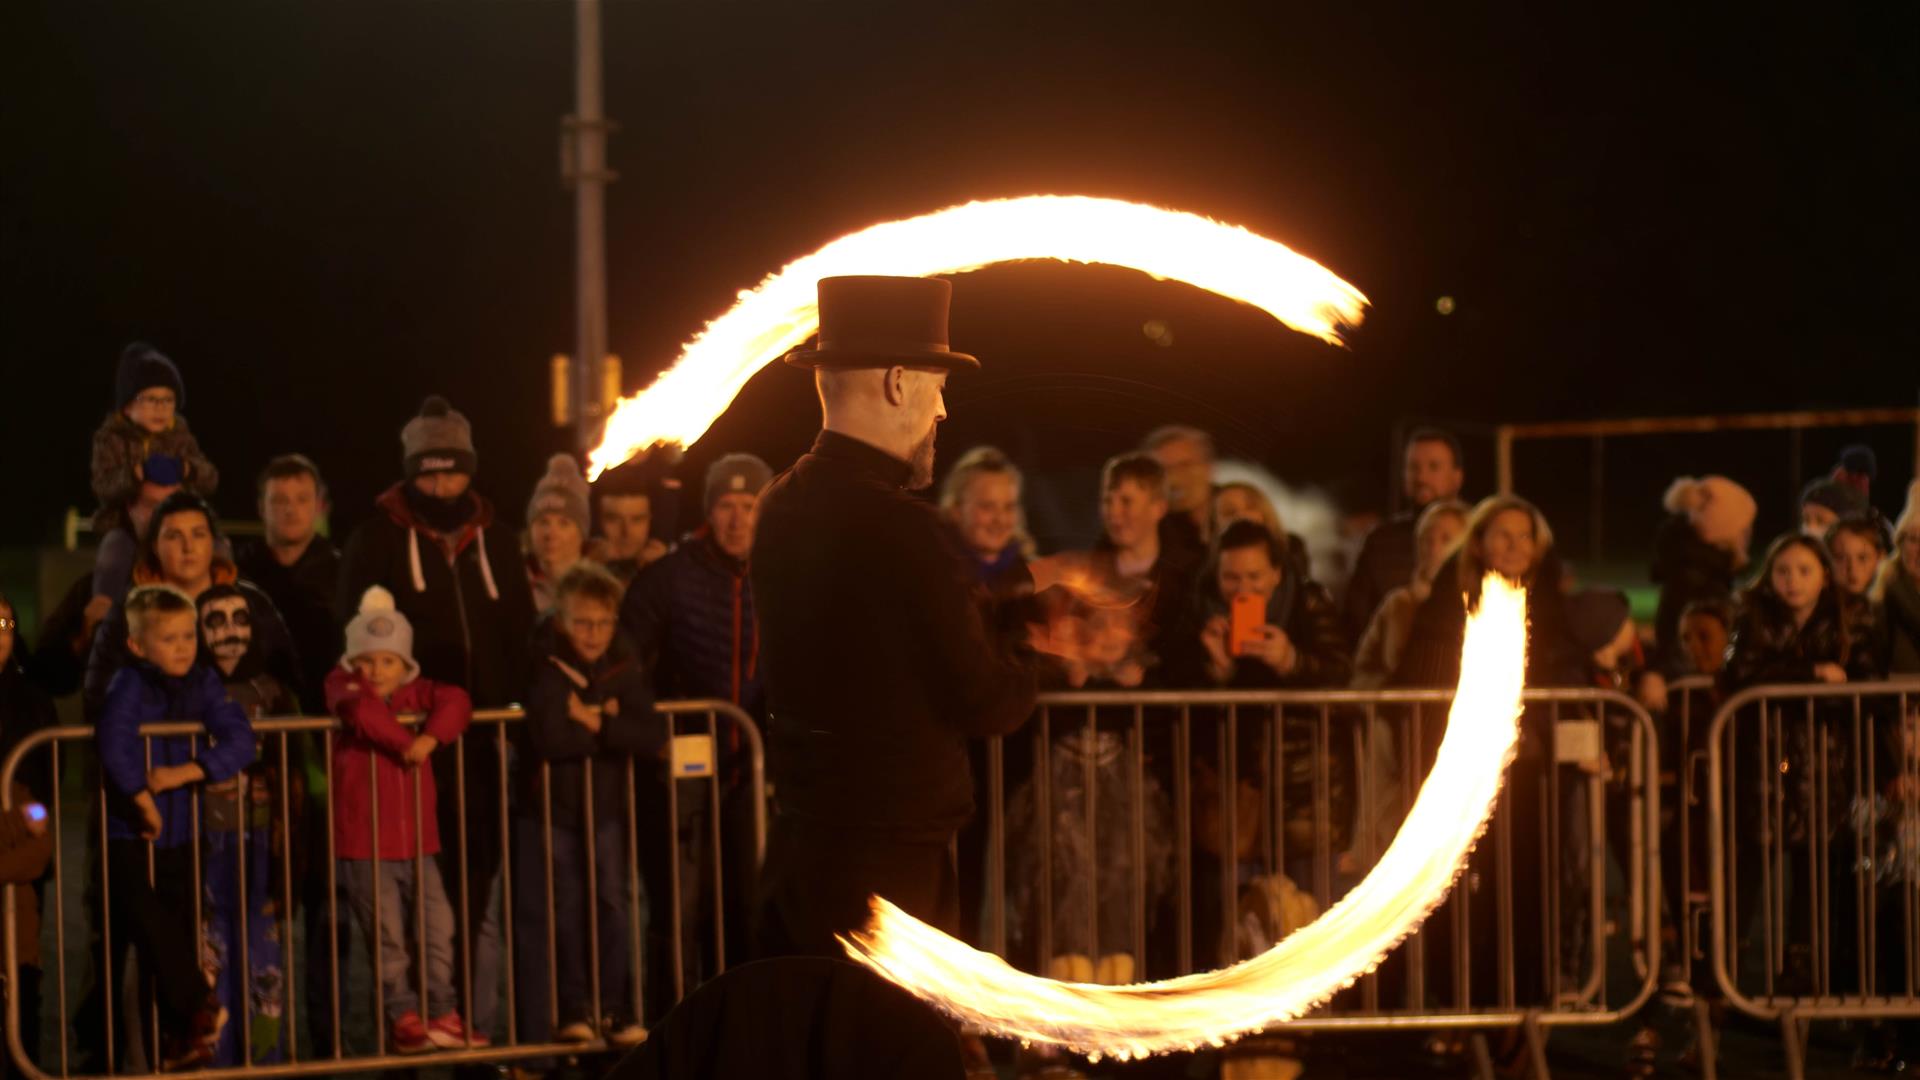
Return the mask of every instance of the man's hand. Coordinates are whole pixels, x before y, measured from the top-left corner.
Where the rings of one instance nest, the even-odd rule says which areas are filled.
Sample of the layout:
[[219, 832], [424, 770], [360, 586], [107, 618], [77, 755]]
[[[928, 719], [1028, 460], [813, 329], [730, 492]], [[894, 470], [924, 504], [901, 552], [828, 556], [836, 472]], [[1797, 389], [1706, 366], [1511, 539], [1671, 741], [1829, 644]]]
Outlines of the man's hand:
[[584, 703], [578, 694], [569, 692], [568, 710], [570, 718], [593, 734], [600, 733], [603, 720], [603, 715], [600, 709]]
[[1668, 707], [1668, 687], [1665, 678], [1658, 672], [1648, 671], [1641, 674], [1637, 690], [1637, 696], [1641, 704], [1651, 712], [1664, 712]]
[[143, 791], [133, 799], [141, 817], [141, 827], [140, 834], [142, 838], [150, 841], [155, 840], [160, 836], [163, 829], [163, 820], [156, 803], [150, 791]]
[[405, 752], [404, 759], [408, 764], [417, 766], [426, 762], [439, 745], [438, 741], [432, 736], [423, 734], [414, 738]]
[[181, 765], [159, 765], [149, 771], [147, 779], [148, 790], [155, 794], [163, 793], [186, 785], [204, 780], [205, 773], [197, 763], [189, 762]]
[[1813, 670], [1816, 678], [1820, 681], [1832, 684], [1844, 683], [1848, 681], [1845, 670], [1840, 665], [1830, 662], [1824, 662], [1815, 665]]
[[1298, 663], [1298, 652], [1284, 631], [1272, 624], [1262, 627], [1260, 637], [1249, 645], [1247, 654], [1262, 662], [1283, 676], [1292, 674]]

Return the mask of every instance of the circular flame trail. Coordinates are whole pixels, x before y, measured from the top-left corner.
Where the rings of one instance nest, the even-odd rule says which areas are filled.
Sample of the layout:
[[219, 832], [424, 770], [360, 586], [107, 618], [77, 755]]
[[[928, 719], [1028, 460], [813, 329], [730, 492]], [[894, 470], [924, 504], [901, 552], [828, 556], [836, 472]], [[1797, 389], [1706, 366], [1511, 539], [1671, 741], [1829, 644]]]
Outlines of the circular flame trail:
[[1337, 904], [1260, 956], [1221, 970], [1155, 983], [1115, 987], [1057, 982], [1015, 970], [998, 957], [971, 949], [875, 896], [869, 927], [841, 940], [853, 958], [961, 1020], [993, 1034], [1124, 1059], [1221, 1043], [1308, 1012], [1370, 970], [1439, 905], [1488, 820], [1517, 741], [1526, 647], [1525, 590], [1490, 573], [1477, 611], [1468, 617], [1458, 689], [1435, 763], [1399, 833], [1367, 877]]
[[879, 224], [841, 238], [769, 276], [688, 342], [675, 364], [643, 392], [622, 400], [609, 418], [601, 445], [589, 456], [590, 479], [659, 444], [689, 446], [700, 438], [755, 373], [810, 337], [817, 329], [816, 284], [821, 277], [849, 274], [926, 276], [962, 273], [1003, 262], [1040, 259], [1122, 266], [1162, 279], [1178, 280], [1263, 309], [1287, 326], [1335, 344], [1341, 343], [1340, 327], [1358, 325], [1367, 300], [1357, 289], [1311, 260], [1246, 229], [1189, 213], [1115, 200], [1078, 196], [1032, 196], [970, 203], [913, 218]]

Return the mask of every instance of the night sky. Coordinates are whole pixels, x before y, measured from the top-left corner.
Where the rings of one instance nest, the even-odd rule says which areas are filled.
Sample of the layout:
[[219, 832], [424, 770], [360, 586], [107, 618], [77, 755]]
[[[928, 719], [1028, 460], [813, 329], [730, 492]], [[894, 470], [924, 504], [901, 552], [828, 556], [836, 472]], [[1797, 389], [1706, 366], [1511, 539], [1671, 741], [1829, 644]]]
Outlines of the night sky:
[[[1230, 454], [1262, 460], [1288, 480], [1383, 500], [1395, 424], [1445, 419], [1470, 436], [1473, 495], [1491, 486], [1491, 422], [1919, 403], [1915, 203], [1920, 177], [1920, 8], [1891, 4], [1707, 13], [1665, 4], [1641, 17], [1609, 7], [1548, 22], [1528, 7], [1473, 14], [1461, 5], [1386, 5], [1371, 16], [1181, 5], [615, 3], [606, 13], [607, 112], [622, 125], [610, 146], [610, 336], [635, 390], [743, 286], [848, 230], [977, 198], [1071, 192], [1158, 203], [1245, 224], [1324, 263], [1375, 301], [1350, 350], [1330, 349], [1229, 301], [1121, 271], [1043, 266], [998, 267], [958, 281], [954, 344], [984, 358], [986, 374], [954, 386], [942, 454], [994, 439], [1035, 469], [1039, 519], [1092, 526], [1091, 468], [1162, 420], [1206, 425]], [[571, 6], [557, 1], [56, 3], [9, 3], [0, 14], [0, 297], [9, 447], [4, 541], [40, 540], [67, 505], [86, 505], [88, 438], [108, 407], [114, 359], [126, 340], [150, 339], [184, 369], [187, 417], [226, 476], [220, 508], [247, 514], [253, 473], [270, 453], [299, 449], [322, 461], [347, 527], [399, 472], [398, 430], [428, 392], [444, 392], [475, 421], [481, 486], [517, 517], [546, 454], [568, 442], [547, 420], [547, 358], [572, 347], [572, 211], [558, 176], [558, 119], [571, 109]], [[1756, 490], [1764, 531], [1788, 520], [1785, 437], [1658, 441], [1609, 452], [1609, 492], [1631, 534], [1675, 472], [1730, 471]], [[725, 449], [753, 449], [781, 468], [805, 446], [818, 419], [804, 374], [769, 370], [688, 458], [692, 469]], [[1565, 528], [1584, 514], [1585, 447], [1525, 457], [1519, 483]], [[1911, 432], [1881, 429], [1883, 509], [1897, 513], [1911, 465]], [[1807, 438], [1808, 468], [1828, 463], [1844, 432]], [[1141, 333], [1150, 318], [1173, 329], [1171, 347]]]

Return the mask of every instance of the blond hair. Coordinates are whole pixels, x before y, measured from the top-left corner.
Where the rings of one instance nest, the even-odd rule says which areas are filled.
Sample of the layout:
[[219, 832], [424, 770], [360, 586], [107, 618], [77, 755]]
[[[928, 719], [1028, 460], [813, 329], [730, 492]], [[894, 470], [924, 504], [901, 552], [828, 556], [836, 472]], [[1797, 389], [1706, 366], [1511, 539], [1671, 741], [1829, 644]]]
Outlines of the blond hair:
[[1278, 536], [1285, 536], [1284, 525], [1275, 507], [1266, 494], [1253, 484], [1242, 481], [1233, 481], [1216, 486], [1212, 494], [1212, 498], [1216, 506], [1220, 497], [1231, 491], [1250, 496], [1259, 514], [1260, 520], [1273, 535]]
[[1525, 513], [1531, 521], [1535, 541], [1534, 566], [1536, 570], [1552, 546], [1553, 538], [1545, 518], [1533, 504], [1516, 495], [1502, 494], [1485, 498], [1473, 508], [1461, 537], [1455, 549], [1458, 554], [1457, 567], [1458, 587], [1477, 598], [1486, 569], [1479, 551], [1479, 545], [1492, 521], [1503, 513], [1514, 511]]
[[[1024, 491], [1024, 478], [1020, 469], [1000, 450], [992, 446], [984, 445], [968, 449], [955, 463], [942, 484], [938, 505], [948, 520], [958, 524], [960, 504], [973, 480], [981, 475], [999, 475], [1009, 477], [1017, 489]], [[1024, 558], [1035, 558], [1036, 545], [1027, 528], [1023, 504], [1016, 497], [1014, 543]]]
[[153, 584], [138, 586], [130, 592], [123, 608], [129, 636], [136, 638], [144, 636], [149, 623], [161, 617], [179, 614], [196, 615], [195, 601], [182, 590], [172, 585]]

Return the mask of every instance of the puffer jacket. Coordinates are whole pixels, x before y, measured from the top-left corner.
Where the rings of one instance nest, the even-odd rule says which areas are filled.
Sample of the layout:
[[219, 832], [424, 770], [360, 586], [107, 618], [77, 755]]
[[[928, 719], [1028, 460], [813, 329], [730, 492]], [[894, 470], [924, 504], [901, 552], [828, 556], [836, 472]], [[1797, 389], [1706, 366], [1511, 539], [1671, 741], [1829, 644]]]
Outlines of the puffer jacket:
[[[216, 668], [198, 662], [183, 677], [170, 677], [146, 661], [137, 661], [114, 675], [96, 724], [96, 743], [108, 799], [108, 836], [117, 839], [134, 839], [140, 836], [140, 817], [132, 799], [146, 789], [149, 767], [197, 763], [205, 774], [205, 784], [217, 784], [236, 776], [256, 760], [256, 739], [244, 711], [229, 700]], [[192, 813], [195, 784], [154, 795], [162, 820], [162, 832], [155, 842], [158, 847], [177, 847], [194, 841]], [[139, 734], [140, 725], [164, 721], [197, 721], [205, 727], [206, 737], [158, 736], [146, 741]]]
[[528, 583], [520, 568], [517, 541], [509, 528], [495, 527], [493, 505], [477, 495], [466, 496], [471, 511], [461, 525], [443, 532], [431, 526], [417, 513], [408, 485], [400, 483], [375, 500], [381, 514], [363, 523], [352, 535], [343, 554], [335, 610], [346, 620], [358, 611], [362, 594], [374, 583], [386, 587], [414, 629], [414, 654], [425, 678], [466, 688], [478, 708], [496, 708], [513, 704], [525, 688], [526, 660], [535, 615]]
[[621, 620], [653, 682], [658, 699], [710, 698], [733, 702], [759, 723], [765, 718], [765, 688], [760, 663], [760, 639], [747, 563], [722, 552], [705, 527], [689, 536], [673, 552], [642, 569], [623, 601]]

